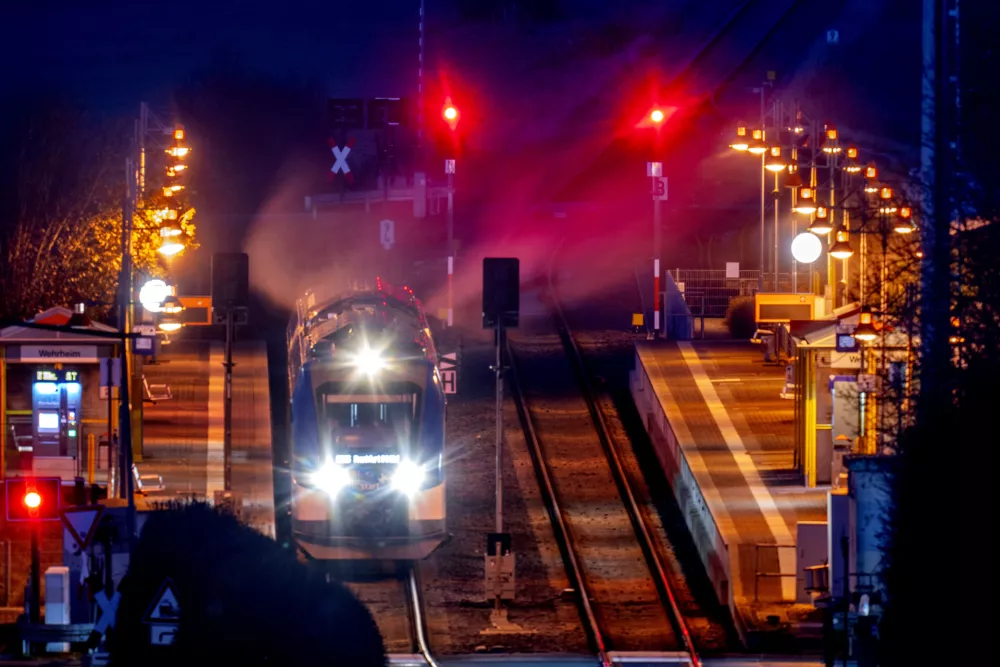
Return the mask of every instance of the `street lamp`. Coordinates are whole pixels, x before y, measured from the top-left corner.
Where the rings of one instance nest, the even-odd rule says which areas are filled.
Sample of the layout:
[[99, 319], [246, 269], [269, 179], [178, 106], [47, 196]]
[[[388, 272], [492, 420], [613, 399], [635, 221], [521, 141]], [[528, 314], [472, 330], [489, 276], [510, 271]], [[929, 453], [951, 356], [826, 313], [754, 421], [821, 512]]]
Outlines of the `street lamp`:
[[164, 299], [160, 306], [160, 312], [170, 315], [175, 315], [183, 312], [184, 306], [180, 300], [175, 296], [171, 295]]
[[746, 152], [750, 146], [747, 127], [744, 122], [739, 122], [737, 126], [735, 139], [734, 140], [730, 147], [737, 151]]
[[895, 221], [894, 228], [894, 232], [901, 234], [908, 234], [914, 232], [916, 228], [912, 218], [912, 208], [908, 206], [903, 206], [899, 208], [898, 216]]
[[177, 240], [172, 238], [168, 238], [163, 240], [163, 241], [157, 251], [167, 257], [171, 257], [183, 251], [185, 247], [184, 244]]
[[878, 185], [877, 183], [878, 171], [874, 163], [869, 163], [865, 170], [864, 176], [866, 180], [866, 184], [864, 190], [866, 194], [873, 194], [878, 192]]
[[808, 226], [807, 231], [818, 236], [825, 236], [831, 233], [834, 228], [829, 218], [828, 208], [819, 205], [815, 210], [815, 220]]
[[163, 280], [157, 279], [153, 279], [148, 281], [140, 288], [139, 297], [140, 304], [147, 310], [151, 312], [161, 312], [163, 303], [171, 295], [171, 289]]
[[848, 233], [841, 229], [836, 232], [836, 242], [830, 247], [829, 254], [833, 257], [842, 260], [850, 258], [855, 253], [849, 242], [849, 238]]
[[861, 167], [858, 161], [858, 149], [854, 145], [847, 148], [846, 153], [848, 161], [844, 168], [845, 171], [849, 173], [858, 173], [861, 171]]
[[[133, 433], [139, 433], [135, 439], [141, 447], [142, 409], [142, 393], [134, 397], [132, 389], [140, 388], [141, 361], [137, 354], [133, 363], [129, 361], [135, 353], [129, 334], [133, 327], [135, 316], [133, 312], [133, 235], [136, 230], [134, 215], [142, 206], [142, 199], [146, 192], [146, 141], [149, 128], [150, 113], [146, 103], [140, 105], [140, 117], [136, 125], [132, 149], [136, 152], [126, 157], [126, 194], [123, 204], [123, 221], [121, 233], [121, 250], [122, 258], [118, 284], [120, 345], [121, 353], [120, 450], [119, 467], [122, 483], [117, 495], [126, 500], [128, 507], [126, 518], [128, 547], [131, 554], [136, 536], [136, 514], [132, 471], [133, 455]], [[183, 162], [190, 152], [190, 148], [184, 144], [185, 133], [182, 127], [169, 128], [158, 122], [160, 131], [172, 137], [172, 145], [164, 149], [168, 159], [165, 168], [166, 179], [161, 191], [165, 197], [178, 197], [185, 187], [178, 182], [187, 169]], [[158, 228], [162, 224], [160, 253], [166, 256], [175, 255], [183, 249], [178, 231], [176, 206], [172, 205], [151, 214]], [[180, 326], [175, 314], [165, 316], [167, 327], [171, 327], [171, 317]], [[135, 378], [130, 381], [130, 373], [135, 373]], [[133, 425], [133, 410], [137, 411]], [[109, 484], [109, 496], [113, 492]]]
[[176, 315], [164, 313], [164, 314], [159, 323], [159, 328], [163, 331], [169, 333], [175, 332], [182, 328], [183, 324]]
[[810, 264], [816, 261], [822, 253], [822, 243], [818, 237], [814, 234], [809, 232], [804, 232], [797, 235], [793, 240], [791, 246], [791, 251], [794, 258], [797, 262], [804, 264]]
[[785, 170], [787, 166], [781, 156], [781, 147], [776, 145], [771, 147], [768, 151], [768, 156], [765, 163], [765, 168], [770, 171], [776, 174]]
[[754, 129], [752, 132], [752, 140], [747, 149], [749, 153], [760, 156], [767, 152], [768, 148], [764, 140], [764, 131], [760, 129]]
[[873, 341], [877, 337], [878, 333], [873, 324], [871, 309], [867, 306], [863, 306], [859, 318], [859, 322], [854, 331], [853, 335], [856, 339], [866, 343]]
[[808, 215], [816, 212], [815, 189], [808, 186], [799, 187], [798, 194], [798, 202], [793, 209], [794, 212]]

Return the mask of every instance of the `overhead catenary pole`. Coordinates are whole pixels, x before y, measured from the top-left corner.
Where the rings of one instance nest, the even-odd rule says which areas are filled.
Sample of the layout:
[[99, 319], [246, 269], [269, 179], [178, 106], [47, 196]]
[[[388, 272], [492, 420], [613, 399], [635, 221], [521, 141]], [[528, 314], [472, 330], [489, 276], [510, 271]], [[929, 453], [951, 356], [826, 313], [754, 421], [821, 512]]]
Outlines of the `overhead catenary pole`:
[[952, 69], [956, 35], [949, 41], [949, 12], [953, 5], [956, 22], [958, 14], [958, 0], [923, 0], [922, 143], [923, 223], [922, 238], [926, 260], [922, 262], [920, 335], [921, 353], [920, 401], [916, 414], [919, 424], [933, 427], [934, 415], [951, 399], [948, 378], [950, 362], [949, 335], [950, 311], [951, 222], [952, 218], [951, 180], [955, 164], [952, 147], [956, 108], [957, 71], [954, 92], [949, 79]]

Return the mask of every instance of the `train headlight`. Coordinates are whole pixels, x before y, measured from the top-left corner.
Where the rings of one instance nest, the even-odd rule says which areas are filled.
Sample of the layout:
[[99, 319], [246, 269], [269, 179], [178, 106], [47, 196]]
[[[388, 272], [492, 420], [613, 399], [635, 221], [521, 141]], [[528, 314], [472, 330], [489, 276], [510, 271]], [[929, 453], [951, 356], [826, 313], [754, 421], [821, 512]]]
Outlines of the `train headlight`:
[[327, 462], [316, 472], [312, 476], [311, 480], [314, 486], [332, 496], [336, 495], [343, 489], [351, 484], [351, 477], [348, 470], [332, 462]]
[[361, 349], [352, 359], [353, 366], [360, 372], [370, 377], [374, 376], [385, 367], [386, 363], [379, 351], [366, 346]]
[[412, 496], [419, 492], [425, 477], [425, 473], [422, 467], [411, 461], [405, 460], [400, 463], [392, 477], [392, 487], [396, 490], [401, 492], [409, 496]]

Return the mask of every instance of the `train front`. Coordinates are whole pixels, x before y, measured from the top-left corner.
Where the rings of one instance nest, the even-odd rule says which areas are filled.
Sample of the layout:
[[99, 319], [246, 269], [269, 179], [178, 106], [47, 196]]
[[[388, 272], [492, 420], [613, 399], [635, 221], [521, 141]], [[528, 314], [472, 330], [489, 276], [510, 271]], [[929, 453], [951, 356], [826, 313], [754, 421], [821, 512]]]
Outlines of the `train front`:
[[445, 537], [445, 491], [443, 470], [444, 398], [435, 363], [417, 350], [400, 349], [398, 345], [379, 347], [360, 343], [341, 347], [327, 357], [318, 356], [302, 366], [292, 394], [293, 474], [293, 531], [295, 539], [308, 556], [315, 559], [360, 559], [415, 560], [427, 557]]

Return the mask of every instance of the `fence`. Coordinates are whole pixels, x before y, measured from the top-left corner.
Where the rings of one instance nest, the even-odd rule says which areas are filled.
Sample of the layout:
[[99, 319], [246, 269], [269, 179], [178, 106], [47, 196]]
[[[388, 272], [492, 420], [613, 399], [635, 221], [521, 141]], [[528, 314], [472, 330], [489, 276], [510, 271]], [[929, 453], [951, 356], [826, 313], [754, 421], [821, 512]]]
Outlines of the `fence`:
[[[754, 603], [760, 602], [760, 593], [759, 588], [761, 578], [767, 578], [778, 579], [798, 576], [796, 571], [789, 573], [780, 571], [767, 570], [761, 570], [760, 555], [761, 549], [766, 549], [773, 550], [773, 554], [780, 560], [780, 556], [778, 552], [782, 549], [795, 549], [797, 545], [793, 544], [754, 543]], [[779, 594], [775, 600], [769, 597], [769, 601], [777, 601], [782, 602], [786, 600]]]
[[[739, 270], [739, 277], [729, 277], [726, 270], [702, 269], [677, 269], [668, 272], [685, 298], [694, 316], [713, 317], [724, 317], [733, 298], [754, 296], [758, 290], [758, 280], [761, 273], [757, 270]], [[763, 292], [793, 292], [793, 277], [791, 273], [779, 273], [776, 280], [774, 273], [765, 273], [763, 277]]]

